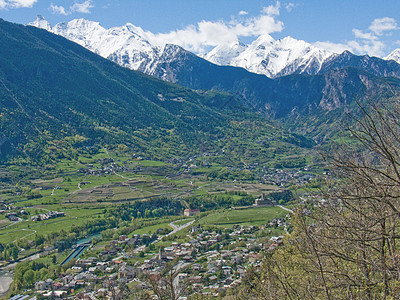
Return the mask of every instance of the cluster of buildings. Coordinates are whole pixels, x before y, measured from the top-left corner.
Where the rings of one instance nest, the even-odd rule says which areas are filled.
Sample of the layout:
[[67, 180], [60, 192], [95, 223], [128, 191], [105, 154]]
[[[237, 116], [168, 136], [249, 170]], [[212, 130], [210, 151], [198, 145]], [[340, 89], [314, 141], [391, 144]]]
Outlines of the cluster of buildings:
[[[229, 290], [235, 289], [240, 286], [249, 266], [260, 267], [265, 252], [274, 250], [283, 243], [283, 236], [268, 237], [269, 228], [284, 225], [285, 219], [275, 219], [267, 224], [260, 226], [245, 226], [235, 225], [231, 228], [206, 230], [198, 226], [191, 227], [184, 243], [173, 242], [167, 247], [152, 250], [148, 247], [140, 246], [145, 241], [158, 241], [157, 236], [143, 236], [134, 235], [131, 239], [124, 235], [119, 236], [118, 240], [111, 240], [96, 257], [90, 257], [77, 260], [74, 265], [58, 278], [53, 280], [49, 279], [35, 283], [35, 292], [45, 297], [54, 298], [95, 299], [112, 298], [117, 295], [122, 300], [127, 286], [152, 294], [155, 282], [159, 288], [167, 288], [165, 276], [172, 273], [173, 287], [177, 293], [183, 296], [179, 299], [186, 299], [188, 295], [199, 294], [217, 297]], [[142, 250], [142, 259], [139, 259], [138, 249]], [[171, 273], [164, 271], [172, 265]], [[139, 248], [133, 249], [127, 245], [139, 246]], [[264, 236], [259, 231], [266, 233]]]
[[33, 221], [41, 221], [45, 220], [52, 219], [65, 216], [65, 213], [63, 212], [51, 211], [47, 211], [49, 212], [42, 214], [37, 215], [39, 216], [32, 216], [31, 219]]
[[121, 167], [114, 163], [111, 163], [111, 164], [103, 166], [102, 166], [99, 168], [95, 168], [89, 164], [88, 167], [79, 169], [80, 174], [81, 173], [83, 173], [86, 175], [95, 175], [99, 176], [108, 174], [112, 174], [115, 172], [122, 171], [126, 171], [124, 166], [122, 167]]
[[292, 184], [303, 185], [309, 182], [317, 176], [312, 173], [308, 173], [303, 170], [287, 169], [263, 168], [262, 173], [263, 182], [267, 184], [275, 185], [280, 187], [284, 187]]
[[[17, 210], [13, 205], [9, 205], [6, 209], [8, 210], [0, 210], [0, 214], [2, 214], [6, 213], [6, 218], [7, 218], [12, 222], [17, 222], [23, 220], [19, 217], [25, 216], [23, 215], [28, 215], [27, 211], [23, 209], [21, 210]], [[11, 209], [12, 211], [7, 213], [7, 211], [10, 211]]]
[[[18, 215], [22, 214], [26, 211], [25, 210], [19, 211], [21, 212], [15, 212], [16, 208], [14, 205], [10, 204], [6, 204], [4, 200], [0, 200], [0, 214], [6, 214], [6, 218], [7, 218], [11, 221], [16, 221], [20, 220], [18, 217]], [[11, 211], [13, 212], [10, 212]]]
[[124, 172], [128, 171], [127, 167], [125, 165], [121, 166], [120, 166], [111, 158], [104, 158], [106, 159], [101, 159], [97, 162], [99, 162], [101, 166], [97, 168], [92, 164], [88, 164], [87, 167], [79, 169], [78, 171], [79, 173], [83, 173], [86, 175], [95, 175], [99, 176], [103, 175], [112, 174], [116, 172]]
[[125, 235], [121, 235], [118, 240], [111, 240], [104, 248], [99, 254], [99, 257], [104, 258], [102, 259], [115, 255], [120, 252], [128, 246], [132, 248], [138, 249], [138, 247], [145, 249], [139, 246], [148, 245], [155, 241], [159, 239], [157, 232], [152, 234], [143, 234], [142, 236], [139, 234], [135, 234], [130, 238]]

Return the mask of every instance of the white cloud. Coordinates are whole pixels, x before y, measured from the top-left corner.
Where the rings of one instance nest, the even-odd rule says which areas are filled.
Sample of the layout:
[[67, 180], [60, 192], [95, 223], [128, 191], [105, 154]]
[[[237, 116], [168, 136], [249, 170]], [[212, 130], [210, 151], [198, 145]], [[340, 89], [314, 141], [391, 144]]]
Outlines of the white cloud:
[[0, 0], [0, 9], [15, 8], [24, 8], [31, 7], [38, 1], [36, 0]]
[[263, 8], [262, 12], [267, 15], [271, 16], [275, 15], [278, 16], [280, 12], [280, 3], [278, 0], [275, 5], [271, 5]]
[[297, 3], [296, 4], [291, 2], [289, 4], [288, 2], [285, 6], [285, 9], [288, 10], [286, 11], [290, 13], [294, 8], [299, 6], [301, 4]]
[[392, 18], [385, 17], [385, 18], [374, 19], [369, 26], [367, 32], [359, 29], [353, 29], [354, 40], [350, 40], [342, 43], [333, 43], [328, 41], [324, 42], [318, 42], [314, 44], [315, 46], [338, 53], [348, 50], [356, 54], [367, 54], [373, 56], [381, 57], [385, 55], [386, 43], [381, 39], [384, 33], [388, 36], [391, 31], [400, 29], [398, 28], [396, 20]]
[[377, 40], [378, 38], [373, 33], [369, 32], [364, 32], [361, 30], [357, 29], [353, 29], [352, 31], [356, 39], [373, 40]]
[[51, 2], [49, 9], [53, 14], [64, 15], [69, 15], [70, 13], [66, 11], [66, 10], [63, 6], [59, 6], [55, 5], [52, 3]]
[[69, 15], [75, 12], [80, 13], [90, 14], [92, 12], [89, 10], [95, 6], [92, 4], [92, 0], [88, 0], [81, 3], [76, 2], [71, 6], [70, 6], [68, 10], [66, 8], [62, 6], [58, 6], [51, 3], [49, 9], [53, 14], [64, 15]]
[[385, 54], [384, 50], [386, 46], [382, 41], [377, 40], [373, 40], [373, 41], [362, 42], [358, 41], [349, 41], [348, 44], [355, 53], [366, 54], [373, 56], [381, 57]]
[[375, 19], [371, 24], [369, 27], [370, 30], [377, 35], [382, 35], [384, 31], [390, 31], [399, 29], [397, 25], [397, 23], [395, 19], [387, 17], [382, 18], [376, 19]]
[[329, 51], [336, 53], [341, 53], [346, 50], [352, 51], [351, 50], [353, 49], [350, 49], [349, 45], [344, 43], [335, 43], [328, 41], [324, 41], [322, 42], [315, 42], [313, 45], [319, 48], [328, 50]]
[[248, 12], [243, 10], [239, 12], [239, 13], [237, 14], [241, 16], [248, 15]]
[[314, 43], [314, 46], [334, 52], [339, 54], [346, 50], [356, 54], [373, 56], [380, 57], [384, 56], [386, 47], [385, 43], [379, 40], [351, 40], [343, 43], [335, 43], [327, 41], [323, 42], [318, 42]]
[[90, 9], [94, 7], [91, 0], [88, 0], [81, 3], [75, 2], [74, 5], [71, 6], [70, 9], [71, 12], [77, 12], [81, 13], [90, 14], [91, 13]]
[[163, 33], [155, 34], [148, 31], [144, 31], [141, 27], [136, 27], [137, 32], [152, 43], [158, 45], [163, 45], [169, 43], [176, 44], [196, 53], [203, 53], [207, 48], [223, 44], [228, 44], [236, 41], [241, 37], [258, 37], [259, 35], [282, 31], [284, 27], [283, 23], [275, 18], [279, 15], [280, 2], [275, 3], [277, 4], [263, 8], [260, 15], [252, 17], [239, 13], [242, 17], [238, 19], [233, 19], [228, 22], [222, 21], [202, 21], [194, 25], [190, 25], [182, 29], [171, 31], [167, 33]]

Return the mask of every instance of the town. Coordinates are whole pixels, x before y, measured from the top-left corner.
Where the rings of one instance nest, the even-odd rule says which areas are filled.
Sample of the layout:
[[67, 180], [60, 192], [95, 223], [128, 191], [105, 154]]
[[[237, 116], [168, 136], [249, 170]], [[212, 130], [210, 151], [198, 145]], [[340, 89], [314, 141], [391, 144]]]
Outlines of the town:
[[[216, 229], [199, 226], [184, 226], [194, 222], [189, 219], [180, 227], [189, 229], [184, 238], [185, 242], [170, 242], [168, 246], [158, 248], [157, 244], [169, 235], [146, 234], [129, 237], [125, 235], [120, 235], [117, 240], [110, 240], [104, 247], [96, 252], [96, 244], [90, 245], [87, 253], [99, 253], [95, 256], [89, 256], [85, 253], [80, 257], [67, 262], [62, 267], [63, 271], [58, 278], [39, 281], [34, 284], [36, 294], [48, 298], [63, 298], [74, 297], [78, 299], [124, 299], [124, 293], [147, 293], [154, 296], [158, 296], [172, 288], [176, 295], [180, 295], [179, 299], [184, 299], [197, 294], [217, 298], [233, 292], [241, 283], [248, 268], [258, 268], [265, 253], [272, 251], [283, 243], [283, 236], [270, 236], [273, 230], [285, 228], [290, 223], [290, 213], [283, 218], [274, 219], [261, 226], [246, 226], [235, 224], [232, 228]], [[172, 287], [167, 284], [167, 280], [172, 280]], [[155, 284], [159, 289], [153, 288]]]

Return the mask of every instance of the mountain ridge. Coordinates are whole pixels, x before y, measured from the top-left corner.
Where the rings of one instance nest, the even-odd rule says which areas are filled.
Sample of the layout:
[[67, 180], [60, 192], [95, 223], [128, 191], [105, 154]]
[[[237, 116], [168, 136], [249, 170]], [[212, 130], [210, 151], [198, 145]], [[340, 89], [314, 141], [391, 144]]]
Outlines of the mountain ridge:
[[[162, 48], [158, 48], [158, 60], [147, 64], [152, 76], [196, 90], [215, 90], [232, 93], [247, 107], [281, 121], [292, 129], [291, 123], [297, 124], [295, 130], [308, 133], [312, 138], [314, 133], [305, 127], [313, 128], [308, 122], [304, 121], [304, 127], [299, 121], [299, 116], [314, 118], [337, 111], [342, 111], [357, 101], [363, 102], [372, 97], [389, 97], [399, 94], [399, 79], [380, 78], [385, 75], [396, 76], [400, 74], [397, 69], [400, 65], [392, 61], [385, 61], [381, 59], [358, 56], [346, 52], [340, 55], [332, 56], [330, 65], [323, 64], [315, 75], [305, 73], [288, 75], [271, 79], [264, 75], [256, 74], [239, 67], [221, 66], [212, 63], [176, 45], [168, 44]], [[372, 62], [371, 69], [375, 72], [369, 73], [362, 69], [364, 63]], [[273, 39], [265, 35], [261, 44], [274, 43]], [[389, 73], [388, 68], [392, 63], [394, 70]], [[95, 22], [94, 27], [98, 26]]]
[[[249, 45], [245, 45], [231, 57], [230, 61], [225, 61], [224, 64], [232, 66], [241, 67], [251, 72], [265, 75], [272, 78], [298, 73], [312, 74], [316, 74], [325, 60], [334, 55], [334, 53], [313, 46], [305, 41], [297, 40], [291, 37], [286, 37], [276, 41], [270, 35], [262, 35]], [[218, 46], [203, 57], [210, 61], [218, 64], [222, 59], [218, 57], [224, 55], [224, 53], [219, 53]]]
[[[239, 41], [229, 46], [225, 45], [217, 46], [207, 54], [199, 56], [211, 62], [221, 65], [228, 65], [243, 68], [251, 72], [265, 75], [271, 78], [297, 73], [310, 73], [308, 70], [320, 69], [322, 62], [334, 53], [320, 49], [302, 41], [289, 37], [276, 41], [269, 35], [262, 35], [250, 45], [246, 45]], [[59, 23], [52, 27], [42, 16], [38, 16], [35, 20], [27, 25], [42, 28], [56, 34], [61, 35], [87, 48], [92, 51], [125, 67], [153, 75], [153, 69], [157, 64], [165, 46], [154, 46], [150, 42], [140, 35], [140, 30], [135, 26], [131, 24], [105, 29], [97, 22], [80, 19]]]
[[[338, 69], [350, 66], [362, 68], [379, 76], [394, 76], [400, 78], [397, 64], [400, 62], [400, 49], [397, 49], [383, 59], [364, 55], [358, 56], [346, 51], [340, 54], [335, 53], [316, 47], [309, 43], [289, 37], [278, 40], [274, 40], [270, 35], [266, 34], [260, 36], [248, 46], [239, 40], [229, 45], [220, 45], [200, 57], [218, 65], [240, 67], [253, 73], [265, 75], [271, 79], [293, 74], [303, 74], [314, 75], [326, 72], [327, 70]], [[98, 22], [81, 19], [75, 19], [68, 22], [59, 23], [52, 27], [42, 16], [38, 16], [35, 21], [28, 24], [61, 35], [122, 66], [148, 74], [163, 79], [171, 77], [172, 72], [161, 74], [158, 65], [174, 59], [179, 59], [176, 54], [170, 52], [171, 48], [170, 44], [159, 46], [152, 45], [149, 41], [142, 37], [140, 28], [128, 23], [122, 26], [105, 29]], [[368, 58], [375, 66], [369, 66], [367, 62]], [[378, 59], [381, 66], [375, 71]], [[343, 59], [351, 55], [352, 59]], [[173, 55], [167, 57], [168, 53]], [[396, 71], [388, 70], [392, 68]]]
[[[136, 141], [136, 149], [150, 147], [152, 142], [172, 136], [183, 145], [190, 145], [205, 134], [216, 132], [218, 127], [226, 123], [226, 115], [212, 108], [218, 106], [243, 108], [239, 102], [230, 95], [213, 92], [196, 92], [155, 78], [142, 73], [123, 68], [64, 38], [34, 27], [19, 25], [0, 20], [0, 42], [5, 46], [0, 48], [0, 96], [1, 115], [0, 122], [2, 146], [6, 138], [18, 152], [41, 151], [52, 140], [61, 140], [76, 135], [81, 136], [94, 142], [98, 139], [108, 143], [116, 143], [126, 141]], [[198, 137], [194, 136], [193, 132], [198, 132]]]

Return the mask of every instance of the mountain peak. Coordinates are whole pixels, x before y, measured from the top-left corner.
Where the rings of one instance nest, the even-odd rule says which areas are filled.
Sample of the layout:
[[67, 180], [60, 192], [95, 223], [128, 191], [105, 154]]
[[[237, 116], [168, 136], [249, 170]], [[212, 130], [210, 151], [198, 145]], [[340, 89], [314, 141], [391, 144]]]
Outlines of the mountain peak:
[[264, 46], [271, 46], [276, 41], [268, 34], [262, 34], [264, 35], [260, 35], [250, 46], [257, 47]]
[[82, 27], [100, 27], [104, 29], [100, 24], [99, 22], [93, 21], [88, 20], [83, 18], [77, 18], [79, 19], [74, 19], [66, 23], [71, 27], [71, 26]]
[[233, 59], [242, 53], [247, 47], [244, 43], [239, 40], [237, 40], [227, 44], [222, 44], [217, 46], [208, 53], [202, 57], [209, 61], [219, 65], [230, 65], [232, 60]]
[[36, 18], [36, 20], [45, 20], [45, 19], [42, 15], [38, 14]]
[[341, 55], [346, 56], [350, 56], [355, 55], [348, 50], [344, 50], [341, 54]]
[[391, 52], [388, 56], [384, 57], [385, 60], [393, 60], [397, 62], [398, 63], [400, 63], [400, 49], [395, 49], [395, 50]]
[[248, 46], [246, 50], [241, 53], [231, 61], [231, 65], [244, 68], [251, 72], [265, 75], [272, 78], [279, 76], [287, 75], [295, 73], [316, 73], [320, 68], [324, 60], [331, 56], [331, 52], [317, 48], [304, 41], [295, 39], [289, 36], [275, 41], [269, 34], [259, 36], [253, 43]]
[[286, 36], [288, 37], [284, 37], [284, 38], [277, 41], [278, 42], [287, 46], [288, 47], [307, 47], [312, 46], [311, 44], [306, 42], [307, 41], [302, 40], [298, 40], [290, 36]]
[[44, 29], [48, 31], [49, 31], [51, 30], [51, 26], [49, 22], [41, 15], [39, 14], [33, 22], [29, 23], [28, 24], [28, 25]]

